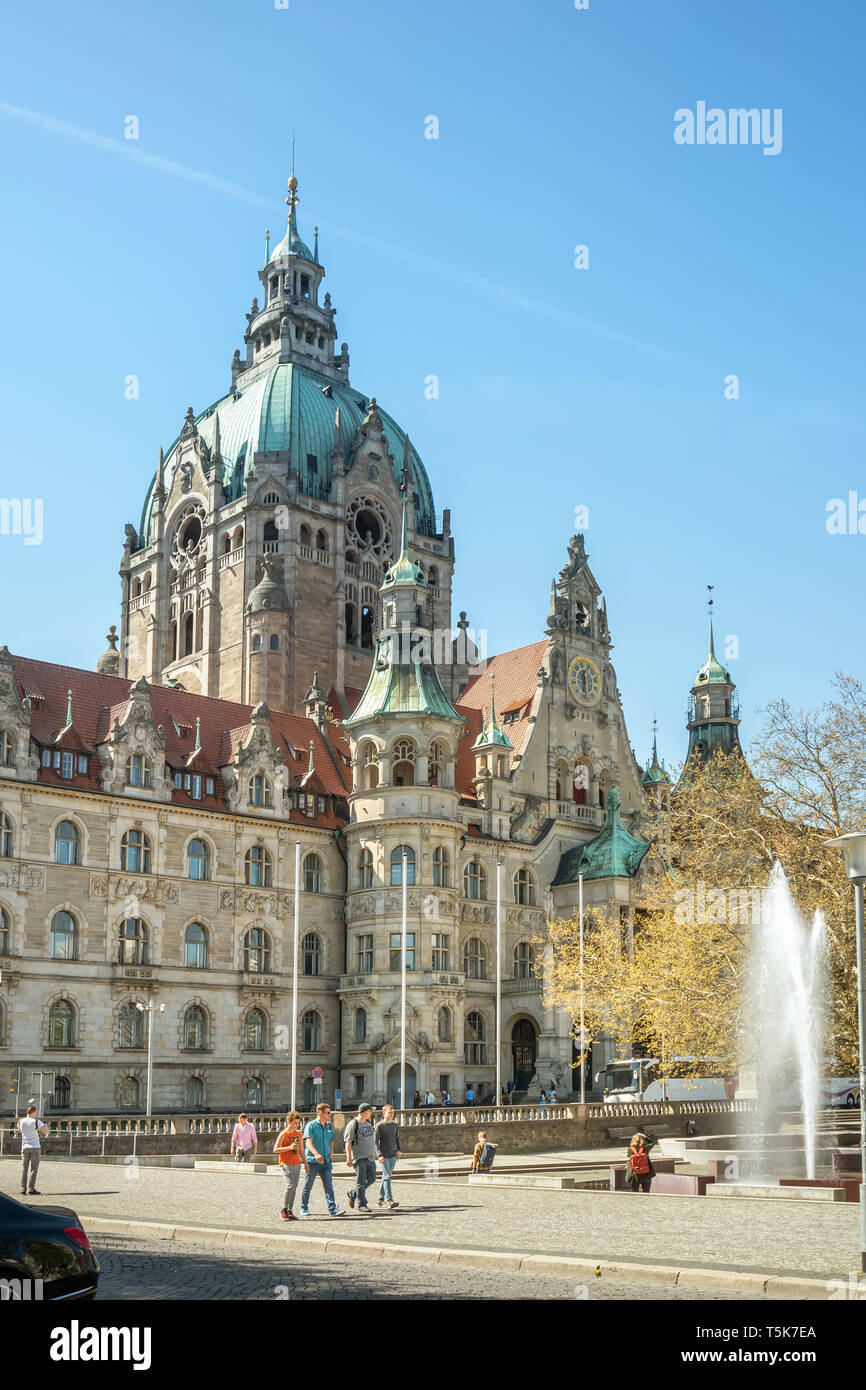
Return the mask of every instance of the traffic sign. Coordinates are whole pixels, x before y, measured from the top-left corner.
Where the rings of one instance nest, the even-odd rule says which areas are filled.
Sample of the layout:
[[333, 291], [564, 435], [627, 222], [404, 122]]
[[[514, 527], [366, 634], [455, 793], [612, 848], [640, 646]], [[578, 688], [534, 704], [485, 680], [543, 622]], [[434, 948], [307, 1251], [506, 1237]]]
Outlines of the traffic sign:
[[321, 1067], [317, 1066], [313, 1070], [312, 1074], [314, 1079], [321, 1080], [323, 1076], [323, 1071]]

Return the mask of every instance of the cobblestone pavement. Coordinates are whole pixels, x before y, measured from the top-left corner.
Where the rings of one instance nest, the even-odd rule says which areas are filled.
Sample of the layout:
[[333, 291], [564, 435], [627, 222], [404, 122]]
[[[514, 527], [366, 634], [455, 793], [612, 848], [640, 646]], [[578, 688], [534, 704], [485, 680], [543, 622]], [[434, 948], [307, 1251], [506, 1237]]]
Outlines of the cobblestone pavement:
[[[300, 1234], [415, 1245], [559, 1254], [601, 1260], [623, 1260], [841, 1278], [859, 1265], [858, 1212], [855, 1204], [729, 1198], [641, 1197], [630, 1194], [473, 1187], [453, 1181], [399, 1181], [394, 1189], [401, 1207], [366, 1218], [348, 1214], [337, 1222], [326, 1215], [321, 1185], [313, 1192], [311, 1217], [290, 1228]], [[93, 1216], [259, 1231], [287, 1231], [278, 1218], [282, 1186], [278, 1176], [140, 1167], [91, 1165], [56, 1161], [44, 1158], [39, 1172], [40, 1202], [72, 1205], [83, 1219]], [[17, 1163], [0, 1163], [0, 1189], [15, 1194]], [[335, 1189], [342, 1206], [350, 1180], [344, 1164], [336, 1168]]]
[[356, 1256], [348, 1263], [335, 1257], [292, 1254], [290, 1259], [277, 1252], [150, 1239], [96, 1234], [92, 1242], [102, 1266], [99, 1299], [226, 1300], [482, 1300], [563, 1301], [650, 1300], [735, 1301], [744, 1295], [725, 1291], [667, 1287], [638, 1283], [614, 1283], [603, 1279], [581, 1286], [566, 1278], [538, 1278], [521, 1274], [453, 1269], [410, 1262], [371, 1260], [368, 1266]]

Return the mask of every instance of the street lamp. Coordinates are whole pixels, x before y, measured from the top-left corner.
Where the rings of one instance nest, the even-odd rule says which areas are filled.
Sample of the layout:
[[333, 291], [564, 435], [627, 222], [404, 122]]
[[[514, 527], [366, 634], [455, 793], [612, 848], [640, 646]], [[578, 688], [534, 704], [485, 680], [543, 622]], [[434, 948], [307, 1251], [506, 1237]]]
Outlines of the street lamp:
[[[148, 1017], [147, 1068], [146, 1107], [146, 1116], [150, 1120], [152, 1112], [152, 1017], [155, 1005], [152, 1001], [146, 1005], [136, 1001], [136, 1007], [139, 1012], [146, 1013]], [[158, 1006], [159, 1012], [163, 1013], [166, 1007], [164, 1003]]]
[[848, 834], [826, 841], [826, 845], [838, 848], [843, 854], [847, 876], [854, 886], [855, 898], [855, 923], [858, 1005], [860, 1116], [861, 1135], [860, 1140], [861, 1181], [859, 1190], [860, 1208], [861, 1272], [866, 1273], [866, 942], [864, 938], [864, 888], [866, 884], [866, 832]]

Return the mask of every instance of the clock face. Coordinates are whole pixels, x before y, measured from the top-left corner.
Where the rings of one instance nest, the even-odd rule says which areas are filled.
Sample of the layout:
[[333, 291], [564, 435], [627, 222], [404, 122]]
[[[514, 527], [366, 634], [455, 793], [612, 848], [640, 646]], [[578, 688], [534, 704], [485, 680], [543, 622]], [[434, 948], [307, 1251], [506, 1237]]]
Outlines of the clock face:
[[586, 706], [593, 706], [598, 702], [601, 692], [601, 679], [599, 671], [594, 662], [588, 657], [574, 657], [568, 668], [568, 687], [574, 699], [579, 703]]

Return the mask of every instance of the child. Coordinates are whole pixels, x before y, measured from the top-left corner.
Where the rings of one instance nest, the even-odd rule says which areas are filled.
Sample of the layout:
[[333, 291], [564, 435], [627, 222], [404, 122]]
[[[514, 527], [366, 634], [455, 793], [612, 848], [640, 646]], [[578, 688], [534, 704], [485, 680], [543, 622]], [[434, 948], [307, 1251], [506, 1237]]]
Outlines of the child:
[[486, 1131], [478, 1131], [478, 1141], [474, 1147], [471, 1165], [470, 1169], [470, 1173], [481, 1173], [490, 1171], [491, 1162], [482, 1163], [482, 1156], [487, 1145], [487, 1140]]
[[285, 1127], [278, 1136], [273, 1151], [279, 1155], [280, 1170], [285, 1184], [283, 1205], [279, 1214], [283, 1221], [298, 1220], [292, 1210], [300, 1175], [300, 1166], [303, 1161], [305, 1171], [309, 1172], [302, 1142], [302, 1131], [300, 1125], [300, 1114], [296, 1111], [292, 1111], [287, 1115]]

